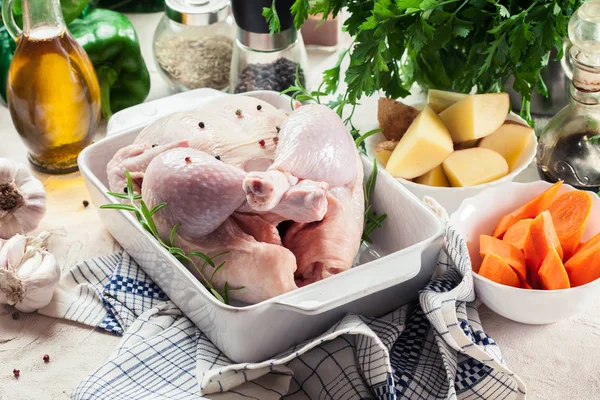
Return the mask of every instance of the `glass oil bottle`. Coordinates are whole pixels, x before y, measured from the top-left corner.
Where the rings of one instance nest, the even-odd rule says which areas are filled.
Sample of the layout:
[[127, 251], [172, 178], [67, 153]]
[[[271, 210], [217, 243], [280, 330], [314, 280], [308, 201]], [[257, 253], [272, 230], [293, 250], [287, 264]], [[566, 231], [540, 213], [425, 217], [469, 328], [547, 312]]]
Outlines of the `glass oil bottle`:
[[542, 178], [551, 182], [561, 180], [579, 189], [597, 192], [600, 188], [600, 0], [593, 0], [582, 5], [572, 16], [568, 29], [571, 46], [566, 46], [565, 57], [570, 56], [570, 64], [562, 62], [567, 74], [573, 76], [570, 91], [571, 103], [556, 114], [541, 133], [538, 146], [537, 163], [539, 173]]
[[87, 54], [69, 33], [63, 19], [59, 0], [22, 0], [23, 14], [23, 32], [16, 25], [11, 13], [13, 0], [4, 0], [2, 9], [4, 22], [9, 33], [19, 42], [8, 73], [7, 94], [8, 105], [14, 125], [29, 150], [29, 160], [36, 169], [48, 173], [67, 173], [77, 170], [77, 156], [93, 139], [100, 116], [100, 90], [93, 66]]

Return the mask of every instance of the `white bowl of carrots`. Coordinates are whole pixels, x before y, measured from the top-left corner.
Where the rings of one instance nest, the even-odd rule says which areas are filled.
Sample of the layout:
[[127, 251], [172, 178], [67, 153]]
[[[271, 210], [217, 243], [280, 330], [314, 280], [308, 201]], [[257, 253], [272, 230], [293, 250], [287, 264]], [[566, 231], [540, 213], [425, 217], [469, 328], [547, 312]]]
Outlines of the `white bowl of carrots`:
[[475, 287], [478, 298], [491, 310], [509, 319], [526, 324], [547, 324], [568, 318], [584, 310], [593, 298], [600, 293], [600, 198], [592, 192], [581, 191], [560, 182], [554, 185], [541, 181], [530, 183], [508, 183], [499, 187], [488, 189], [471, 198], [464, 200], [458, 210], [451, 215], [450, 223], [466, 240], [472, 262]]

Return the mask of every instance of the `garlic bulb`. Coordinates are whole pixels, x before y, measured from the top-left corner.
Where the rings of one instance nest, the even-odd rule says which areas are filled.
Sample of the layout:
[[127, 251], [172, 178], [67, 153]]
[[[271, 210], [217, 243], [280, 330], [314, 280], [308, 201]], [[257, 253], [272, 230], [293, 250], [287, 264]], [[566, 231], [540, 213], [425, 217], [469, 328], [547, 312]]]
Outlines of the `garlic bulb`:
[[28, 169], [23, 165], [0, 157], [0, 238], [8, 239], [15, 235], [29, 232], [35, 229], [46, 212], [46, 194], [42, 183], [32, 175]]
[[0, 241], [0, 304], [7, 304], [14, 305], [20, 312], [32, 312], [49, 304], [61, 277], [61, 271], [54, 256], [47, 251], [47, 244], [50, 233], [44, 232], [37, 237], [17, 235], [6, 241]]

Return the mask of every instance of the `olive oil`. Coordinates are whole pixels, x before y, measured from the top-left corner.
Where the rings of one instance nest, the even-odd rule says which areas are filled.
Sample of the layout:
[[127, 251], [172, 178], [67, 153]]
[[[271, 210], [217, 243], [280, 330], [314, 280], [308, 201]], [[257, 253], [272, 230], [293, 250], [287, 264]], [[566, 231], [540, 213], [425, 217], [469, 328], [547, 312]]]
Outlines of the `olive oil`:
[[41, 25], [19, 36], [18, 45], [9, 72], [7, 91], [8, 104], [15, 127], [28, 148], [30, 161], [38, 170], [51, 173], [60, 173], [71, 172], [77, 169], [76, 159], [79, 153], [92, 142], [100, 116], [100, 90], [94, 69], [86, 53], [64, 27]]

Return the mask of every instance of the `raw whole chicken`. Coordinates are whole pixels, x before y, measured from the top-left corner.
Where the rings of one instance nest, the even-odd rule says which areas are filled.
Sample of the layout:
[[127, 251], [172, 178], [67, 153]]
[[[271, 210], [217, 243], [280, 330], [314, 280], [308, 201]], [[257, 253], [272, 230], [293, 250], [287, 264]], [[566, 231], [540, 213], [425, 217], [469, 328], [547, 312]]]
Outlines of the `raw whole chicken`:
[[216, 264], [226, 263], [214, 276], [213, 285], [222, 289], [227, 281], [229, 287], [244, 287], [231, 293], [231, 297], [247, 303], [256, 303], [349, 269], [359, 248], [363, 228], [364, 200], [362, 164], [353, 140], [340, 118], [330, 109], [321, 105], [302, 106], [289, 115], [258, 99], [242, 96], [229, 96], [214, 101], [199, 109], [171, 115], [154, 123], [141, 132], [133, 144], [118, 151], [107, 167], [110, 189], [117, 192], [126, 187], [125, 170], [129, 171], [134, 182], [134, 190], [141, 193], [149, 208], [166, 201], [167, 206], [156, 213], [154, 217], [160, 236], [167, 240], [172, 227], [179, 223], [175, 244], [187, 252], [198, 251], [213, 257]]

